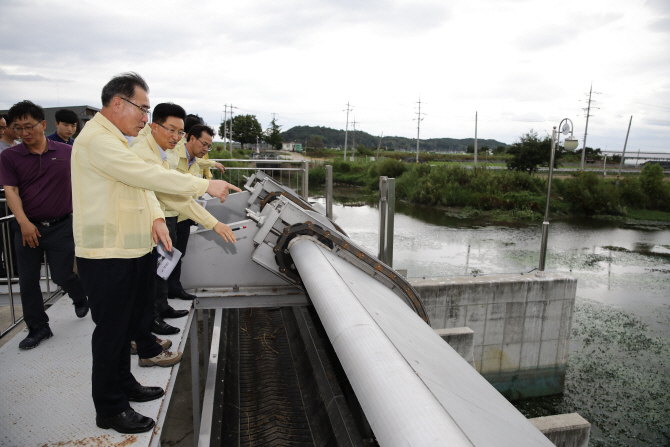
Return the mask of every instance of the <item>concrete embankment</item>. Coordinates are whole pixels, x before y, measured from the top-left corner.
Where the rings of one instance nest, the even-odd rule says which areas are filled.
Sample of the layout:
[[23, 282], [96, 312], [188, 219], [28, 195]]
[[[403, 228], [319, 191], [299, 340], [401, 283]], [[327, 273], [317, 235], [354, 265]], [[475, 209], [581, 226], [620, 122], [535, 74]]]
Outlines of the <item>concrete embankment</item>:
[[540, 278], [534, 274], [516, 275], [501, 275], [414, 279], [409, 280], [421, 296], [430, 318], [432, 327], [437, 330], [467, 327], [474, 331], [472, 360], [476, 369], [505, 396], [512, 400], [562, 393], [564, 384], [577, 282], [576, 278], [566, 274], [550, 273]]

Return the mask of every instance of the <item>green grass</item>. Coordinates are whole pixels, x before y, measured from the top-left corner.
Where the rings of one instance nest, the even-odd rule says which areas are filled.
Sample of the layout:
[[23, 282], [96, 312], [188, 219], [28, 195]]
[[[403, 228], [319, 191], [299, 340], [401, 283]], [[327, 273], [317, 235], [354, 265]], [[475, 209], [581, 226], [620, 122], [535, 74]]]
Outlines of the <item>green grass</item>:
[[628, 209], [627, 216], [628, 218], [636, 220], [642, 220], [657, 221], [670, 222], [670, 213], [662, 211], [641, 209]]

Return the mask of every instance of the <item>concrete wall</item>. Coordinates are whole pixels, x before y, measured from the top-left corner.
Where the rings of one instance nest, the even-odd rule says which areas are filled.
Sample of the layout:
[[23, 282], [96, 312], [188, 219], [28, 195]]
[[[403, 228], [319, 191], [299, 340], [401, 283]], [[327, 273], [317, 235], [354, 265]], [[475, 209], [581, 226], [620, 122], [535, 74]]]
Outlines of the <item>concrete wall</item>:
[[416, 279], [409, 280], [422, 298], [434, 329], [469, 327], [474, 331], [474, 364], [476, 369], [506, 397], [516, 399], [561, 393], [563, 389], [577, 281], [574, 277], [565, 274], [551, 273], [539, 278], [533, 274], [519, 275], [503, 275]]
[[463, 327], [459, 328], [437, 329], [436, 333], [452, 347], [463, 358], [474, 367], [474, 331], [467, 327]]
[[534, 418], [528, 420], [545, 435], [552, 443], [558, 447], [588, 447], [591, 424], [577, 413], [568, 414]]

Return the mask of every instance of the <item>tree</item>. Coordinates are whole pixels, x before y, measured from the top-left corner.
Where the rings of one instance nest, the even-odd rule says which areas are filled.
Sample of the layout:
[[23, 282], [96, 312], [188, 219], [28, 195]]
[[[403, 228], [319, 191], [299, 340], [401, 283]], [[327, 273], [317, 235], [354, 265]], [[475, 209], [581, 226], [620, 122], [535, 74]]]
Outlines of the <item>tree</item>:
[[[233, 127], [232, 132], [232, 140], [240, 143], [243, 149], [245, 144], [251, 144], [256, 143], [258, 139], [263, 137], [263, 130], [255, 115], [240, 115], [233, 117], [232, 122]], [[219, 130], [219, 135], [223, 134], [224, 123], [221, 123]], [[225, 124], [227, 129], [230, 129], [231, 120], [227, 120]]]
[[[550, 161], [551, 151], [551, 138], [548, 134], [541, 140], [536, 133], [531, 129], [529, 133], [522, 135], [517, 142], [508, 147], [507, 154], [512, 156], [507, 162], [508, 169], [518, 171], [526, 171], [531, 174], [535, 172], [539, 166], [548, 166]], [[562, 156], [563, 152], [560, 148], [556, 151], [555, 158], [554, 167], [557, 166], [557, 160]]]
[[277, 150], [281, 150], [282, 146], [283, 139], [280, 134], [281, 126], [277, 125], [274, 117], [269, 128], [264, 131], [263, 141], [269, 144]]
[[[585, 158], [592, 158], [590, 159], [600, 160], [602, 156], [601, 148], [595, 149], [588, 147], [586, 147], [586, 153]], [[581, 158], [581, 155], [583, 150], [579, 149], [573, 152], [577, 155]]]
[[320, 136], [314, 136], [310, 137], [306, 144], [306, 147], [309, 147], [315, 149], [323, 149], [325, 146], [323, 140]]
[[499, 145], [493, 150], [493, 154], [496, 155], [501, 155], [506, 153], [506, 147], [501, 145]]

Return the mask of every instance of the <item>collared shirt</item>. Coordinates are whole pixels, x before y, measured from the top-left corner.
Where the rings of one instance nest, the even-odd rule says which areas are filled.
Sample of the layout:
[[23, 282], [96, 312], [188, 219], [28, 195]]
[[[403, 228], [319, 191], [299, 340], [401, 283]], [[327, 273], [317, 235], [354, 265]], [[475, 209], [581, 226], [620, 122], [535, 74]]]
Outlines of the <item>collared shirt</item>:
[[165, 162], [167, 155], [165, 151], [157, 144], [160, 153], [161, 159], [161, 163]]
[[12, 147], [21, 143], [21, 141], [19, 140], [15, 140], [14, 139], [13, 144], [7, 143], [3, 141], [0, 140], [0, 152], [1, 152], [10, 147]]
[[0, 185], [18, 187], [23, 209], [28, 218], [42, 220], [53, 219], [72, 212], [71, 173], [70, 162], [72, 147], [66, 144], [57, 142], [47, 139], [47, 150], [41, 154], [32, 153], [24, 143], [12, 147], [3, 151], [0, 155]]
[[66, 144], [68, 144], [72, 146], [74, 142], [74, 139], [70, 137], [67, 141], [66, 141], [60, 137], [56, 131], [52, 134], [47, 136], [46, 138], [50, 139], [50, 140]]
[[195, 162], [196, 158], [194, 155], [192, 158], [187, 148], [185, 151], [189, 169], [190, 169], [194, 162]]

